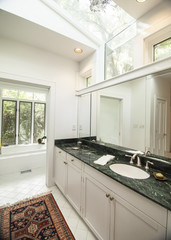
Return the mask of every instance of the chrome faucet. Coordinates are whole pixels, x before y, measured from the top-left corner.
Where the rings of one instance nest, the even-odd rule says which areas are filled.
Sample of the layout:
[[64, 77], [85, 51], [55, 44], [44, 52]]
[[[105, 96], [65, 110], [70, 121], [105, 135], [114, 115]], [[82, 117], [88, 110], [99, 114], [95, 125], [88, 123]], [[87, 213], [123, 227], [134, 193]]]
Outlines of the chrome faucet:
[[150, 161], [147, 160], [146, 163], [145, 168], [147, 172], [149, 169], [149, 164], [154, 165], [154, 163]]
[[139, 155], [141, 154], [138, 152], [139, 153], [135, 153], [132, 157], [131, 155], [130, 164], [133, 164], [133, 162], [137, 157], [137, 164], [135, 164], [139, 167], [141, 167], [141, 161]]
[[148, 149], [145, 153], [145, 156], [150, 155], [151, 155], [151, 153]]

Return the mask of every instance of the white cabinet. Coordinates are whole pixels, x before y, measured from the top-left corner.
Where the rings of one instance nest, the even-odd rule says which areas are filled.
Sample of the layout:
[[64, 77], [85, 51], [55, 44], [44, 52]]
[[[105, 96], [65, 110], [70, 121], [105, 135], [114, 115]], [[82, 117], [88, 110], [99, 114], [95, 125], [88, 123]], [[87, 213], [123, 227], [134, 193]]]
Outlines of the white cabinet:
[[[118, 183], [113, 180], [111, 181], [104, 175], [100, 173], [94, 169], [90, 167], [86, 166], [85, 169], [84, 200], [84, 219], [89, 226], [99, 239], [108, 240], [142, 240], [146, 239], [151, 240], [165, 240], [166, 234], [166, 221], [167, 211], [163, 208], [158, 205], [147, 199], [143, 199], [141, 195], [137, 194], [124, 186], [122, 189], [122, 185]], [[123, 199], [122, 196], [128, 196], [128, 198]], [[142, 198], [145, 204], [141, 204], [141, 200]], [[117, 186], [121, 185], [120, 187]], [[157, 219], [156, 214], [158, 217]]]
[[95, 179], [88, 175], [85, 175], [84, 182], [85, 180], [84, 207], [84, 214], [83, 216], [85, 221], [96, 235], [98, 239], [105, 240], [138, 240], [142, 240], [146, 239], [151, 240], [164, 240], [165, 236], [166, 228], [165, 228], [151, 218], [150, 218], [138, 209], [121, 198], [107, 188], [101, 183], [96, 181]]
[[109, 198], [108, 199], [109, 194], [109, 190], [104, 186], [89, 176], [85, 174], [84, 181], [84, 208], [83, 206], [84, 212], [83, 217], [88, 226], [90, 227], [95, 234], [99, 240], [105, 240], [109, 239], [110, 221], [109, 217], [110, 213], [110, 209]]
[[158, 223], [156, 221], [149, 217], [140, 210], [136, 208], [135, 207], [119, 197], [115, 196], [114, 197], [114, 205], [115, 205], [113, 214], [114, 218], [113, 231], [113, 237], [112, 235], [110, 239], [119, 240], [126, 240], [124, 239], [131, 240], [142, 240], [146, 239], [151, 240], [165, 240], [166, 228], [165, 228]]
[[152, 240], [171, 240], [171, 212], [143, 196], [103, 174], [95, 169], [85, 164], [76, 158], [66, 153], [58, 148], [56, 148], [55, 171], [55, 182], [60, 189], [73, 206], [78, 212], [97, 237], [100, 240], [145, 240], [143, 239]]
[[67, 187], [66, 196], [71, 203], [78, 212], [82, 211], [81, 210], [81, 203], [82, 181], [81, 166], [81, 162], [77, 159], [68, 154], [67, 155], [67, 163], [68, 161], [67, 170]]
[[167, 226], [167, 238], [165, 239], [170, 240], [171, 240], [171, 211], [168, 211], [168, 215]]
[[73, 157], [62, 150], [56, 147], [55, 166], [55, 183], [64, 194], [71, 203], [75, 209], [79, 212], [81, 211], [81, 196], [82, 186], [81, 188], [82, 183], [82, 179], [81, 170], [82, 166], [81, 161]]
[[66, 168], [67, 163], [66, 160], [66, 152], [65, 152], [60, 149], [56, 147], [55, 150], [55, 182], [61, 191], [64, 193], [66, 192], [66, 173], [67, 175]]

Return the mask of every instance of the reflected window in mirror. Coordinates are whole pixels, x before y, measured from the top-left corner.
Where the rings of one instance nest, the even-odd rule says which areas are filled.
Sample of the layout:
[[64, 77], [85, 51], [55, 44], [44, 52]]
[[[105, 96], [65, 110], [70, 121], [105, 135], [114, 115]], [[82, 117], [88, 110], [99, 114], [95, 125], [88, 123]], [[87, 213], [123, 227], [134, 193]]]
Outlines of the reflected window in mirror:
[[86, 87], [88, 87], [92, 85], [92, 76], [88, 76], [90, 77], [86, 77]]

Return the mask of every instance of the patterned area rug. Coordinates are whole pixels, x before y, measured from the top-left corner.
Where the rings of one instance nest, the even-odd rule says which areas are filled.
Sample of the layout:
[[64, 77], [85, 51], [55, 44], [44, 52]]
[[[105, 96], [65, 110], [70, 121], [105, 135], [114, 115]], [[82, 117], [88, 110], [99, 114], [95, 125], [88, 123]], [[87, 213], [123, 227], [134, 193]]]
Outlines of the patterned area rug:
[[46, 240], [71, 240], [75, 239], [72, 234], [61, 212], [54, 199], [52, 194], [48, 194], [43, 196], [37, 197], [27, 201], [24, 201], [13, 206], [0, 209], [0, 239], [3, 240]]

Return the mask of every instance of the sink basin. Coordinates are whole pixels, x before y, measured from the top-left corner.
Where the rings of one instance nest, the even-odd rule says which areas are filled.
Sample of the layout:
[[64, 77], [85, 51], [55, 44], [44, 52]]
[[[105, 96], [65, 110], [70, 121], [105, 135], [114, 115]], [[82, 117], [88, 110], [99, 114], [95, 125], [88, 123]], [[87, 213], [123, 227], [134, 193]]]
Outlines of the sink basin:
[[113, 164], [109, 166], [112, 171], [120, 175], [131, 178], [138, 179], [146, 179], [150, 177], [150, 175], [146, 172], [143, 170], [136, 167], [124, 164]]

